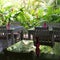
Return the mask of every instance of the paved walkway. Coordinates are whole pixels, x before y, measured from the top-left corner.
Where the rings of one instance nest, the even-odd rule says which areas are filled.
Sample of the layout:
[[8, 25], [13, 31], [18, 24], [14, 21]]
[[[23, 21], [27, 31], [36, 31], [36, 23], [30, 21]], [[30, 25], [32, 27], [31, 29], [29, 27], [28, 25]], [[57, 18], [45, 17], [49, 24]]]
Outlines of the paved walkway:
[[[7, 44], [6, 40], [2, 39], [0, 39], [0, 52], [2, 52], [4, 48], [8, 47], [7, 46]], [[11, 40], [8, 41], [8, 46], [12, 45], [11, 44]]]

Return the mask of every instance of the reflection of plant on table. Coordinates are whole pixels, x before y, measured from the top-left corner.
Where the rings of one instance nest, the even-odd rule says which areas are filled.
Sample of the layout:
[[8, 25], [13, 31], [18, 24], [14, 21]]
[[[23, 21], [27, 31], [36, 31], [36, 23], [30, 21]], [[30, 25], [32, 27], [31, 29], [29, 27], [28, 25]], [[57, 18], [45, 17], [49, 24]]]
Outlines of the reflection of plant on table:
[[23, 40], [7, 48], [8, 51], [15, 52], [26, 52], [35, 51], [35, 46], [33, 45], [33, 41], [29, 41]]

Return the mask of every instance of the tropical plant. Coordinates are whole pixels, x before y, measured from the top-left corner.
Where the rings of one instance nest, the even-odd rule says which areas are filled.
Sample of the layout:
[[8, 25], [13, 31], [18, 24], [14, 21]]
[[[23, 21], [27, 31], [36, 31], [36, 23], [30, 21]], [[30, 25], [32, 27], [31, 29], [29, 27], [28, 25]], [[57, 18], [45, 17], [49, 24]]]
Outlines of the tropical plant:
[[[44, 22], [45, 22], [45, 21], [50, 23], [51, 22], [60, 22], [60, 0], [3, 0], [5, 1], [1, 0], [0, 1], [0, 23], [1, 21], [0, 25], [6, 25], [8, 22], [9, 20], [11, 23], [12, 19], [14, 22], [15, 20], [21, 23], [19, 24], [23, 26], [27, 29], [32, 28], [32, 27], [39, 26]], [[42, 48], [42, 53], [43, 51], [48, 49], [48, 52], [50, 52], [50, 48]], [[59, 48], [58, 46], [57, 49]]]

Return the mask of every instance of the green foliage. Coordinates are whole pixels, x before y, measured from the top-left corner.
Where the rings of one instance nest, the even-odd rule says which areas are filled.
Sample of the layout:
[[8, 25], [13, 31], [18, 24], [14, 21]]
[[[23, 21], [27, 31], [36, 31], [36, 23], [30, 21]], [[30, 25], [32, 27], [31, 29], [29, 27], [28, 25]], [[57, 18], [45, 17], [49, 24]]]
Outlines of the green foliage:
[[21, 41], [7, 48], [8, 51], [15, 52], [26, 52], [35, 51], [35, 46], [33, 45], [33, 41], [28, 40], [30, 41], [26, 40], [21, 40]]
[[[0, 25], [6, 25], [7, 22], [12, 20], [16, 20], [19, 21], [22, 26], [24, 26], [25, 28], [28, 29], [32, 27], [35, 27], [35, 26], [40, 26], [42, 22], [46, 21], [46, 22], [60, 22], [60, 8], [56, 8], [54, 7], [54, 4], [51, 5], [48, 4], [49, 3], [49, 1], [43, 1], [43, 0], [32, 0], [31, 2], [30, 0], [27, 1], [23, 1], [23, 3], [20, 0], [21, 4], [19, 6], [18, 3], [14, 1], [14, 3], [9, 5], [9, 4], [7, 5], [5, 4], [5, 2], [8, 3], [8, 1], [11, 2], [10, 0], [8, 0], [8, 1], [4, 0], [4, 2], [2, 2], [2, 0], [1, 0], [1, 2], [0, 2], [1, 4], [0, 4], [0, 13], [2, 15], [2, 17], [0, 16], [0, 22], [2, 23]], [[50, 3], [52, 3], [51, 0]], [[13, 2], [13, 1], [12, 1]], [[58, 2], [58, 1], [57, 1]], [[54, 2], [55, 3], [55, 2]], [[22, 5], [21, 5], [22, 4]]]
[[45, 46], [41, 45], [40, 48], [41, 49], [41, 53], [47, 53], [51, 54], [51, 52], [54, 53], [51, 47], [47, 46]]
[[60, 8], [55, 9], [51, 6], [49, 7], [48, 7], [46, 11], [46, 15], [42, 16], [44, 17], [42, 18], [48, 22], [60, 22]]
[[[51, 6], [48, 6], [49, 1], [44, 1], [40, 0], [42, 1], [37, 0], [39, 1], [35, 0], [31, 1], [29, 0], [27, 1], [27, 5], [22, 7], [22, 5], [18, 7], [16, 9], [16, 6], [18, 6], [18, 5], [14, 3], [12, 4], [15, 4], [15, 6], [11, 4], [12, 5], [6, 5], [5, 2], [8, 2], [6, 1], [4, 2], [2, 3], [2, 0], [1, 0], [0, 4], [1, 2], [0, 9], [0, 19], [1, 25], [6, 25], [6, 23], [10, 20], [11, 21], [12, 20], [16, 20], [20, 22], [22, 26], [23, 25], [26, 29], [30, 29], [29, 28], [41, 25], [41, 23], [45, 21], [48, 22], [60, 22], [60, 17], [59, 19], [60, 15], [60, 8], [54, 8], [54, 7], [53, 3]], [[26, 4], [25, 0], [23, 4], [23, 5]], [[41, 2], [41, 7], [40, 5]], [[5, 7], [3, 6], [5, 5]], [[2, 18], [1, 16], [2, 14]], [[9, 1], [10, 1], [11, 0], [9, 0]], [[60, 0], [58, 0], [58, 1], [59, 1]], [[12, 0], [12, 2], [13, 2], [13, 1]], [[2, 9], [1, 10], [1, 8], [2, 8]], [[4, 3], [4, 5], [3, 4]]]
[[54, 53], [58, 55], [60, 55], [60, 43], [55, 43], [54, 49]]

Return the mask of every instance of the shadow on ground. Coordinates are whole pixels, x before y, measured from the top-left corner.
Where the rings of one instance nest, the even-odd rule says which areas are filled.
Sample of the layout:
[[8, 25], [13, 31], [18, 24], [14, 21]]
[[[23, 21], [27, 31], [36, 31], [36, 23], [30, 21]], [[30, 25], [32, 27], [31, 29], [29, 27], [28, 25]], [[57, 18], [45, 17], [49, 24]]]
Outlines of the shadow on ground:
[[8, 53], [7, 55], [3, 53], [0, 53], [0, 60], [60, 60], [60, 56], [56, 55], [52, 54], [54, 55], [50, 54], [40, 53], [42, 54], [38, 57], [36, 57], [36, 55], [30, 52], [31, 53], [19, 53], [18, 55], [14, 53]]

